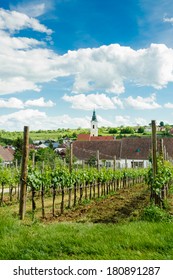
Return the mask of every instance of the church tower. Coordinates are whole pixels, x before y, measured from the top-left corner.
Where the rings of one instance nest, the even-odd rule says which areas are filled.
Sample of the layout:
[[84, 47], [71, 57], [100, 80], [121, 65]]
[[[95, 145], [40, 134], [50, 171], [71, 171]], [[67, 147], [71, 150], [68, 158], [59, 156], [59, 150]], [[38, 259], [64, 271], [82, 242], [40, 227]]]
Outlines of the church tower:
[[90, 136], [98, 136], [98, 122], [96, 116], [95, 110], [94, 109], [91, 121], [91, 125]]

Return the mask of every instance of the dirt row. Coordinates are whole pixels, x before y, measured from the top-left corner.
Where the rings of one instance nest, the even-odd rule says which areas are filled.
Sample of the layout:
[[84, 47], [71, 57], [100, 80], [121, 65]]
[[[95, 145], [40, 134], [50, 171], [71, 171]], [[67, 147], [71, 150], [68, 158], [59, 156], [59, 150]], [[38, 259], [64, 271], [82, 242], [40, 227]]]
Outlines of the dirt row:
[[140, 214], [143, 208], [149, 204], [150, 198], [150, 193], [146, 185], [141, 184], [129, 188], [117, 190], [117, 192], [104, 198], [100, 198], [86, 204], [80, 205], [76, 208], [69, 210], [62, 215], [55, 218], [51, 218], [46, 220], [50, 222], [55, 220], [60, 222], [63, 221], [79, 222], [106, 223], [116, 223], [124, 221], [131, 220], [137, 218]]

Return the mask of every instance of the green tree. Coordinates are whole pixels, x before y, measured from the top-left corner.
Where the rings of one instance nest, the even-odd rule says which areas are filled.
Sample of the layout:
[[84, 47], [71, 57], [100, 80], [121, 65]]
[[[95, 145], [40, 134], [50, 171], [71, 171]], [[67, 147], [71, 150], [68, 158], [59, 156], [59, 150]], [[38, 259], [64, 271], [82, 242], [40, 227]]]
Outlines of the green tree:
[[51, 165], [54, 164], [55, 160], [56, 161], [57, 156], [55, 152], [49, 147], [45, 148], [42, 148], [37, 150], [35, 157], [35, 161], [38, 162], [44, 162]]
[[108, 132], [110, 134], [116, 134], [118, 132], [117, 128], [110, 128]]
[[23, 143], [23, 139], [19, 137], [17, 139], [13, 141], [13, 145], [15, 148], [15, 152], [14, 157], [15, 161], [16, 159], [20, 162], [22, 157]]
[[96, 157], [93, 155], [88, 159], [87, 164], [90, 166], [95, 167], [96, 165]]
[[126, 126], [128, 127], [121, 128], [120, 133], [123, 134], [134, 134], [134, 129], [132, 127]]
[[144, 133], [144, 127], [139, 127], [137, 131], [139, 133]]

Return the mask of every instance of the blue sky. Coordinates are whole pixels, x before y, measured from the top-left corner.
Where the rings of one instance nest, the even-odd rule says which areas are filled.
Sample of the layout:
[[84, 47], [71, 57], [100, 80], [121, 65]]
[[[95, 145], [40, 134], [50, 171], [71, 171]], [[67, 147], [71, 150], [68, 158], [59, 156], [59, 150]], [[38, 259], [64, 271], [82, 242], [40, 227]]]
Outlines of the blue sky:
[[162, 121], [173, 125], [173, 4], [172, 0], [80, 0], [13, 0], [9, 1], [0, 0], [0, 128], [11, 131], [22, 130], [24, 125], [29, 125], [30, 130], [68, 128], [89, 127], [93, 109], [95, 109], [100, 126], [109, 126], [148, 125], [151, 120]]

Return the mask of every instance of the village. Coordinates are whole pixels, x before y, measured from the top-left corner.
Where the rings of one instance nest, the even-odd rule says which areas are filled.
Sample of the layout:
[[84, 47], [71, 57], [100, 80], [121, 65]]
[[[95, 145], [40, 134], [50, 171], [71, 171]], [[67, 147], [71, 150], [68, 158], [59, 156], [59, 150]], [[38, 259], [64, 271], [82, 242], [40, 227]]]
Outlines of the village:
[[[78, 134], [75, 140], [67, 137], [58, 142], [54, 140], [45, 140], [43, 139], [35, 140], [29, 145], [29, 149], [35, 154], [42, 149], [51, 148], [58, 157], [64, 161], [71, 146], [73, 150], [73, 155], [76, 165], [85, 165], [83, 164], [93, 165], [99, 161], [99, 166], [104, 167], [111, 168], [115, 165], [116, 168], [146, 168], [150, 166], [151, 150], [151, 136], [147, 135], [145, 136], [135, 136], [131, 135], [128, 137], [125, 136], [117, 139], [115, 135], [109, 135], [103, 136], [99, 135], [99, 125], [96, 114], [96, 111], [94, 110], [91, 118], [90, 133]], [[158, 138], [159, 139], [163, 138], [164, 158], [167, 159], [172, 160], [173, 156], [173, 140], [172, 133], [173, 129], [170, 129], [169, 136], [163, 136], [159, 133], [165, 131], [164, 124], [161, 123], [161, 125], [157, 126]], [[14, 164], [15, 158], [15, 147], [9, 145], [4, 146], [0, 146], [0, 161], [2, 165], [6, 166]], [[145, 132], [150, 133], [151, 131], [151, 126], [145, 127]]]

